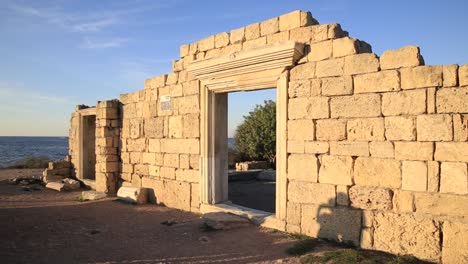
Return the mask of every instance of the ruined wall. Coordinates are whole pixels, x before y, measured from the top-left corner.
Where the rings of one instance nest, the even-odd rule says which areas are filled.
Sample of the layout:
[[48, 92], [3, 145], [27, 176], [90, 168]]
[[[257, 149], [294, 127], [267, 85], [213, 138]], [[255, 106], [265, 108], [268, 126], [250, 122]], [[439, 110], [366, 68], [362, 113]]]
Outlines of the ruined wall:
[[[468, 167], [468, 65], [425, 66], [417, 47], [408, 47], [395, 51], [387, 51], [379, 58], [367, 43], [350, 37], [338, 24], [319, 25], [308, 12], [297, 11], [276, 18], [205, 38], [180, 48], [181, 59], [174, 62], [172, 73], [145, 80], [145, 90], [122, 95], [121, 166], [119, 184], [150, 188], [151, 201], [184, 210], [199, 211], [200, 151], [200, 82], [186, 71], [187, 65], [196, 60], [202, 60], [289, 40], [306, 43], [305, 56], [289, 71], [287, 193], [287, 214], [285, 225], [287, 231], [351, 242], [365, 248], [381, 250], [399, 254], [411, 254], [424, 259], [449, 263], [460, 263], [468, 259]], [[169, 110], [162, 110], [161, 98], [166, 95], [171, 97]]]

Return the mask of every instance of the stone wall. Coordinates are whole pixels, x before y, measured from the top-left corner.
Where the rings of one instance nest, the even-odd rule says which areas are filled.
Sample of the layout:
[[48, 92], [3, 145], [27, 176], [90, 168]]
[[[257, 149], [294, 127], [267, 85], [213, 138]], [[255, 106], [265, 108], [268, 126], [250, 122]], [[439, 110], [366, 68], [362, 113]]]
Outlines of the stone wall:
[[173, 72], [146, 80], [144, 90], [122, 95], [122, 126], [120, 135], [121, 163], [119, 184], [150, 188], [152, 202], [188, 211], [199, 212], [200, 152], [200, 83], [186, 69], [190, 63], [289, 40], [305, 43], [305, 54], [295, 67], [289, 69], [288, 108], [287, 215], [285, 221], [286, 230], [353, 243], [364, 248], [381, 250], [398, 254], [411, 254], [423, 259], [448, 263], [462, 263], [468, 259], [468, 65], [425, 66], [418, 47], [408, 47], [383, 53], [380, 57], [373, 53], [370, 44], [351, 37], [337, 24], [320, 24], [307, 12], [297, 11], [228, 32], [220, 33], [180, 47], [181, 58], [173, 62]]

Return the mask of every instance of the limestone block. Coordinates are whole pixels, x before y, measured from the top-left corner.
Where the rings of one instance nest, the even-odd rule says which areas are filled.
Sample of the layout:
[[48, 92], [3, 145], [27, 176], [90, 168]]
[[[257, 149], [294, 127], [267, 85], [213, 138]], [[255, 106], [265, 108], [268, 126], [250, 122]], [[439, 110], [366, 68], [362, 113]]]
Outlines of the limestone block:
[[200, 115], [198, 114], [189, 114], [183, 116], [183, 137], [188, 138], [199, 138], [200, 136]]
[[185, 169], [189, 169], [190, 167], [190, 156], [187, 154], [181, 154], [179, 157], [179, 164], [180, 168]]
[[160, 166], [153, 165], [149, 165], [148, 168], [148, 172], [149, 176], [154, 177], [160, 177]]
[[410, 67], [424, 65], [424, 61], [420, 53], [419, 47], [415, 46], [407, 46], [401, 48], [397, 50], [390, 50], [384, 51], [380, 58], [381, 68], [384, 69], [396, 69], [406, 67]]
[[267, 44], [267, 40], [266, 37], [261, 37], [256, 39], [245, 41], [243, 44], [243, 50], [253, 49], [259, 47], [261, 47]]
[[375, 54], [371, 53], [364, 53], [362, 54], [358, 54], [345, 57], [344, 69], [344, 73], [347, 75], [359, 74], [366, 73], [375, 72], [379, 70], [379, 60]]
[[243, 27], [241, 28], [235, 29], [230, 31], [230, 43], [233, 44], [239, 43], [244, 41], [245, 39], [245, 27]]
[[185, 45], [181, 45], [179, 49], [180, 51], [180, 57], [182, 58], [188, 55], [189, 53], [189, 45], [187, 44], [183, 44]]
[[250, 40], [256, 39], [260, 37], [260, 23], [255, 23], [250, 25], [249, 25], [245, 27], [245, 38], [247, 41]]
[[437, 113], [468, 113], [468, 87], [462, 87], [458, 88], [448, 88], [438, 89], [436, 93], [436, 101]]
[[468, 142], [439, 142], [436, 143], [435, 160], [444, 161], [467, 162], [468, 162]]
[[427, 187], [427, 179], [428, 171], [426, 162], [420, 161], [402, 161], [402, 189], [410, 191], [426, 191]]
[[267, 42], [268, 44], [272, 44], [284, 42], [288, 40], [289, 40], [289, 31], [283, 31], [285, 32], [274, 33], [276, 34], [271, 34], [266, 36], [267, 38]]
[[359, 246], [364, 249], [373, 249], [373, 229], [371, 228], [363, 228], [361, 231], [360, 245]]
[[[164, 119], [162, 118], [152, 118], [150, 119], [146, 119], [144, 123], [144, 133], [147, 137], [152, 138], [161, 138], [163, 137], [164, 123]], [[137, 131], [133, 132], [131, 130], [131, 134], [135, 134], [136, 132]], [[133, 128], [133, 124], [131, 120], [131, 125]]]
[[308, 98], [307, 111], [307, 118], [316, 119], [320, 119], [329, 118], [329, 98], [327, 97], [314, 96]]
[[134, 167], [135, 174], [137, 174], [141, 176], [142, 175], [149, 175], [149, 165], [147, 164], [135, 164]]
[[369, 146], [368, 142], [349, 142], [342, 141], [338, 142], [330, 142], [330, 155], [357, 156], [369, 156]]
[[66, 191], [65, 186], [63, 182], [55, 182], [51, 181], [46, 184], [46, 188], [54, 190], [61, 192], [62, 191]]
[[342, 29], [340, 24], [332, 23], [333, 24], [328, 24], [328, 32], [327, 34], [330, 39], [340, 38], [347, 37], [349, 33], [343, 30]]
[[362, 210], [362, 226], [365, 227], [373, 227], [374, 211], [368, 210]]
[[117, 195], [118, 199], [124, 201], [137, 204], [146, 204], [148, 200], [148, 196], [147, 189], [143, 188], [129, 187], [122, 187], [118, 189]]
[[466, 263], [468, 259], [468, 223], [446, 221], [443, 225], [443, 234], [442, 263]]
[[147, 178], [146, 177], [142, 179], [142, 187], [151, 189], [149, 193], [150, 193], [150, 200], [154, 201], [158, 204], [162, 204], [166, 206], [171, 208], [175, 208], [187, 211], [190, 211], [191, 204], [190, 183], [181, 182], [170, 180], [159, 180]]
[[400, 90], [400, 77], [397, 70], [388, 70], [372, 73], [363, 74], [354, 76], [354, 93], [367, 93], [380, 92], [395, 91]]
[[169, 137], [172, 138], [181, 138], [183, 133], [183, 116], [172, 116], [170, 117], [169, 118]]
[[362, 157], [358, 157], [355, 161], [354, 170], [354, 181], [356, 185], [369, 186], [381, 187], [388, 188], [401, 188], [401, 179], [400, 162], [395, 160]]
[[453, 130], [452, 117], [446, 113], [445, 115], [421, 115], [417, 117], [417, 137], [418, 141], [453, 141]]
[[327, 142], [309, 141], [310, 142], [305, 142], [305, 153], [322, 154], [327, 153], [329, 150], [329, 143]]
[[328, 41], [316, 42], [318, 43], [313, 43], [310, 45], [311, 49], [308, 55], [307, 56], [309, 61], [319, 61], [328, 59], [332, 57], [332, 55], [333, 45], [331, 40], [326, 40]]
[[324, 119], [322, 120], [317, 120], [316, 123], [316, 134], [317, 140], [322, 141], [329, 141], [331, 140], [336, 141], [345, 140], [346, 138], [346, 120], [338, 119]]
[[440, 192], [443, 193], [466, 194], [468, 194], [468, 176], [467, 163], [451, 162], [442, 162], [441, 166], [440, 187]]
[[466, 217], [468, 210], [468, 196], [464, 195], [445, 194], [429, 193], [425, 193], [421, 192], [419, 193], [415, 193], [415, 205], [416, 213], [426, 214], [433, 215], [445, 216]]
[[[323, 41], [329, 39], [328, 33], [330, 25], [328, 24], [324, 24], [320, 25], [314, 25], [310, 27], [311, 29], [311, 38], [312, 42], [316, 42]], [[332, 39], [335, 37], [329, 37]]]
[[290, 153], [294, 153], [303, 154], [305, 149], [305, 142], [302, 140], [288, 140], [287, 145], [287, 152]]
[[290, 40], [297, 41], [295, 42], [309, 43], [312, 37], [311, 26], [307, 27], [302, 27], [293, 29], [289, 31], [290, 33]]
[[315, 155], [305, 154], [291, 154], [288, 158], [288, 179], [292, 179], [297, 180], [311, 182], [317, 182], [318, 168], [318, 161]]
[[[192, 183], [191, 186], [191, 200], [190, 202], [192, 209], [196, 209], [200, 208], [200, 189], [199, 184], [195, 183]], [[198, 210], [190, 210], [193, 212], [198, 212]]]
[[362, 214], [360, 210], [355, 210], [347, 208], [332, 208], [321, 205], [302, 205], [301, 231], [310, 236], [331, 239], [337, 241], [350, 243], [357, 246], [360, 240], [361, 220]]
[[414, 117], [400, 116], [395, 116], [391, 117], [385, 117], [385, 136], [387, 140], [398, 140], [409, 141], [416, 140], [416, 121]]
[[422, 114], [426, 112], [426, 90], [414, 90], [412, 91], [408, 91], [385, 93], [382, 96], [382, 112], [384, 116], [407, 115], [415, 115]]
[[375, 214], [374, 223], [374, 249], [389, 252], [396, 254], [409, 254], [425, 260], [434, 261], [438, 261], [441, 252], [440, 243], [440, 226], [438, 222], [430, 220], [416, 218], [412, 215], [408, 214], [381, 213], [379, 212]]
[[411, 89], [428, 87], [443, 86], [442, 70], [442, 66], [419, 66], [412, 68], [404, 68], [400, 70], [401, 80], [401, 89]]
[[420, 160], [424, 161], [433, 159], [434, 148], [434, 144], [431, 142], [394, 142], [395, 146], [395, 158], [399, 160]]
[[167, 85], [172, 85], [177, 83], [178, 79], [178, 73], [171, 73], [167, 75], [166, 84]]
[[210, 36], [208, 37], [203, 39], [199, 41], [198, 42], [198, 47], [199, 51], [203, 52], [208, 50], [216, 48], [215, 47], [215, 38], [214, 36]]
[[312, 120], [308, 119], [303, 119], [299, 120], [289, 120], [288, 123], [288, 140], [314, 140], [314, 124]]
[[141, 162], [147, 164], [154, 164], [154, 162], [156, 158], [156, 154], [154, 153], [142, 153], [141, 156]]
[[358, 43], [356, 39], [347, 37], [343, 38], [334, 39], [333, 42], [333, 57], [337, 58], [338, 57], [342, 57], [350, 55], [354, 55], [358, 53]]
[[189, 154], [199, 154], [200, 145], [199, 140], [200, 139], [161, 139], [161, 151], [166, 153]]
[[200, 84], [198, 80], [193, 80], [195, 81], [186, 82], [182, 84], [183, 94], [187, 96], [188, 95], [199, 94], [200, 90]]
[[456, 64], [453, 64], [449, 65], [444, 65], [443, 68], [443, 86], [446, 87], [452, 87], [457, 86], [458, 82], [458, 65]]
[[221, 51], [221, 55], [229, 55], [238, 52], [242, 50], [242, 43], [232, 44], [231, 42], [231, 44], [227, 46], [222, 48]]
[[358, 119], [352, 119], [347, 122], [347, 139], [351, 141], [385, 141], [384, 133], [385, 129], [384, 128], [384, 118], [360, 118]]
[[459, 67], [458, 71], [459, 85], [462, 86], [467, 86], [468, 84], [468, 64], [464, 64]]
[[221, 32], [223, 33], [216, 34], [214, 37], [215, 44], [215, 48], [219, 48], [224, 47], [228, 45], [229, 45], [230, 37], [229, 33], [225, 32]]
[[438, 192], [439, 190], [440, 175], [439, 170], [440, 172], [439, 167], [440, 167], [439, 162], [435, 161], [429, 161], [427, 162], [428, 168], [428, 184], [427, 191], [430, 192]]
[[148, 148], [149, 152], [160, 152], [160, 140], [158, 139], [149, 139], [148, 144]]
[[353, 93], [353, 80], [351, 76], [345, 76], [341, 77], [337, 77], [325, 78], [321, 79], [321, 91], [322, 95], [349, 95]]
[[177, 169], [176, 172], [176, 180], [179, 181], [185, 182], [198, 183], [200, 180], [200, 172], [197, 170], [193, 170]]
[[384, 188], [365, 187], [356, 185], [349, 189], [349, 195], [352, 207], [363, 209], [376, 210], [392, 210], [392, 200], [393, 194], [392, 190]]
[[[334, 185], [305, 182], [295, 181], [290, 181], [288, 184], [288, 201], [291, 202], [301, 204], [314, 204], [328, 206], [335, 206], [336, 202], [336, 194]], [[315, 195], [309, 195], [313, 193]]]
[[164, 154], [163, 163], [164, 161], [163, 165], [166, 167], [170, 167], [177, 168], [179, 167], [179, 155], [177, 154]]
[[168, 179], [175, 179], [175, 168], [173, 167], [161, 167], [159, 170], [160, 177]]
[[320, 77], [318, 78], [325, 77], [338, 76], [342, 76], [344, 73], [344, 58], [338, 58], [336, 59], [331, 59], [317, 62], [315, 76]]
[[300, 80], [296, 81], [292, 81], [289, 83], [288, 92], [290, 98], [297, 97], [306, 97], [311, 95], [311, 81], [309, 80]]
[[464, 115], [454, 114], [456, 115], [452, 115], [453, 119], [454, 137], [454, 141], [467, 141], [468, 139], [468, 115]]
[[320, 161], [319, 182], [322, 183], [326, 183], [342, 185], [352, 185], [353, 164], [353, 160], [351, 157], [341, 156], [330, 156], [322, 156]]
[[348, 192], [349, 187], [346, 185], [337, 185], [336, 188], [336, 201], [337, 205], [349, 206], [350, 201], [349, 197]]
[[388, 141], [383, 141], [381, 142], [370, 142], [369, 144], [370, 156], [376, 158], [394, 158], [394, 147], [392, 142]]
[[260, 22], [260, 35], [263, 36], [277, 33], [278, 31], [279, 33], [279, 19], [280, 18], [276, 17], [262, 22]]
[[198, 155], [190, 155], [190, 168], [195, 169], [199, 170], [197, 169], [199, 169], [200, 156]]
[[316, 64], [312, 62], [311, 63], [307, 63], [299, 65], [296, 66], [292, 68], [290, 72], [290, 76], [291, 80], [303, 80], [313, 78], [315, 77], [315, 72]]
[[435, 97], [436, 92], [436, 88], [427, 88], [427, 113], [432, 114], [436, 112], [436, 95]]
[[177, 103], [175, 101], [177, 100], [174, 100], [174, 102], [179, 111], [179, 114], [199, 113], [200, 109], [199, 103], [199, 99], [198, 95], [193, 95], [191, 96], [179, 97]]
[[347, 117], [376, 117], [381, 115], [381, 99], [379, 94], [360, 94], [358, 95], [348, 96], [334, 97], [330, 99], [331, 116], [332, 118]]
[[415, 211], [414, 201], [414, 197], [413, 193], [408, 191], [396, 190], [394, 193], [393, 199], [394, 211], [401, 213], [410, 213]]
[[97, 192], [92, 190], [88, 191], [83, 191], [81, 194], [80, 199], [86, 201], [91, 201], [103, 199], [107, 197], [107, 194], [101, 192]]
[[280, 16], [279, 19], [279, 30], [281, 31], [285, 31], [304, 26], [310, 26], [308, 25], [318, 24], [318, 22], [313, 19], [310, 12], [306, 12], [297, 10]]
[[193, 54], [191, 55], [195, 54], [199, 51], [198, 46], [198, 42], [194, 42], [189, 44], [190, 45], [189, 48], [189, 54]]
[[287, 209], [286, 220], [288, 224], [296, 225], [300, 225], [301, 217], [301, 205], [296, 203], [288, 202], [287, 205]]

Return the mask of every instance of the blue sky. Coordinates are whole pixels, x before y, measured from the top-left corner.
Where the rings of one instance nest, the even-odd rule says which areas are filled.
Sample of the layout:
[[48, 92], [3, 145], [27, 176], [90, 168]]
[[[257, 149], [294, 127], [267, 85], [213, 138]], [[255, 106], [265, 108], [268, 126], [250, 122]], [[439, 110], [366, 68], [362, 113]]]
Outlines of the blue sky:
[[[337, 22], [354, 37], [367, 41], [378, 55], [387, 49], [394, 49], [407, 45], [420, 45], [426, 64], [468, 64], [468, 35], [465, 30], [468, 23], [468, 0], [426, 1], [418, 0], [370, 1], [333, 0], [247, 1], [194, 1], [186, 0], [144, 1], [140, 0], [124, 1], [74, 1], [62, 0], [40, 1], [16, 1], [0, 0], [0, 135], [67, 135], [70, 115], [76, 105], [81, 103], [92, 105], [99, 100], [117, 98], [119, 94], [142, 89], [144, 79], [171, 71], [171, 61], [178, 58], [180, 45], [198, 40], [204, 37], [267, 19], [296, 9], [309, 10], [320, 23]], [[252, 107], [274, 94], [270, 91], [263, 95], [238, 97], [238, 107], [231, 108], [232, 124], [250, 110], [245, 105]]]

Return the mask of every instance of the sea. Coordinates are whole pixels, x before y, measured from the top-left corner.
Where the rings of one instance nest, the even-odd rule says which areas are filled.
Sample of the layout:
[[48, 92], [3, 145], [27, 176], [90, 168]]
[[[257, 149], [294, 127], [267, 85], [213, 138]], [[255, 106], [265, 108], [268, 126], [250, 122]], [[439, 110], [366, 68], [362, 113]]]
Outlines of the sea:
[[46, 156], [53, 160], [59, 160], [64, 158], [68, 153], [68, 137], [0, 137], [0, 168], [9, 166], [24, 158], [32, 156]]

